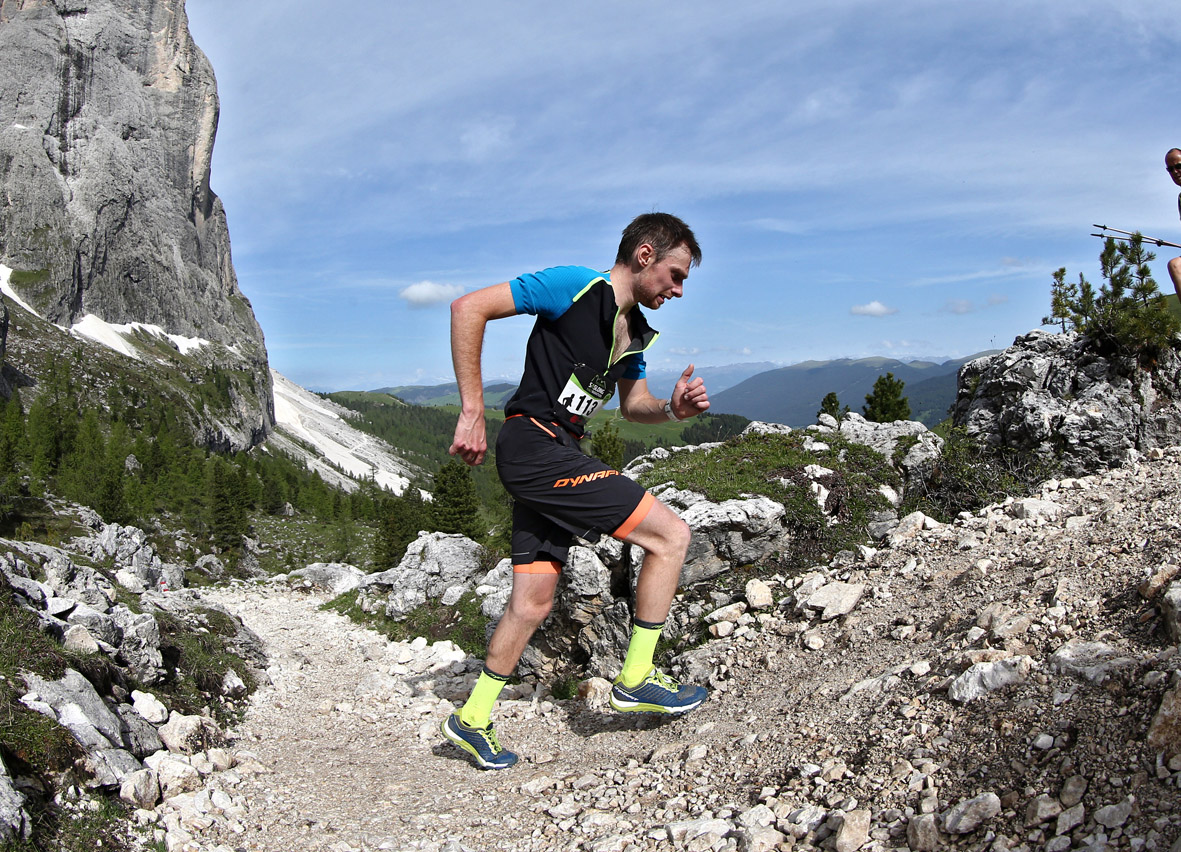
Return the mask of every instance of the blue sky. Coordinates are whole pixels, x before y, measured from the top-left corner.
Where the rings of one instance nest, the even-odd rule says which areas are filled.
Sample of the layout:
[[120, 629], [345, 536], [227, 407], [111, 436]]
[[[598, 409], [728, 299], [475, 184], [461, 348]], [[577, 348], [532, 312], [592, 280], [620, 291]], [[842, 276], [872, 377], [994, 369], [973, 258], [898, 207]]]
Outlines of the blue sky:
[[[333, 390], [451, 381], [447, 303], [464, 292], [555, 264], [610, 267], [621, 228], [637, 213], [658, 209], [681, 215], [697, 232], [705, 258], [686, 283], [685, 296], [649, 317], [663, 334], [649, 362], [656, 368], [870, 356], [950, 358], [1008, 345], [1047, 313], [1052, 272], [1062, 265], [1097, 282], [1100, 241], [1088, 235], [1096, 222], [1181, 242], [1175, 188], [1162, 167], [1165, 150], [1181, 144], [1175, 89], [1181, 41], [1174, 4], [1163, 2], [846, 2], [601, 2], [593, 4], [282, 0], [187, 0], [190, 29], [216, 70], [222, 106], [211, 184], [226, 206], [238, 279], [263, 328], [272, 366], [305, 388]], [[485, 346], [484, 377], [517, 377], [531, 319], [520, 317], [491, 324]], [[1169, 290], [1166, 247], [1153, 265], [1156, 280]]]

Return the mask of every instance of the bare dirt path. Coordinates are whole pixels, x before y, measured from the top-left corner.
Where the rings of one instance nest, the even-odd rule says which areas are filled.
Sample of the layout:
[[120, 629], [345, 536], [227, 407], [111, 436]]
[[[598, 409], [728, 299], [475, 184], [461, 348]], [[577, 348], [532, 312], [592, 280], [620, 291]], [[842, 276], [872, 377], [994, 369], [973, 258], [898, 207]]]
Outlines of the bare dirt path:
[[[560, 809], [563, 779], [583, 779], [582, 788], [604, 785], [618, 769], [623, 793], [604, 794], [602, 823], [626, 831], [640, 829], [638, 784], [626, 785], [658, 746], [680, 750], [686, 738], [744, 737], [750, 730], [714, 701], [683, 721], [621, 716], [589, 709], [584, 702], [527, 698], [501, 702], [496, 718], [502, 742], [520, 753], [523, 762], [507, 772], [477, 770], [465, 755], [438, 735], [438, 726], [454, 706], [435, 692], [461, 699], [468, 680], [451, 672], [475, 665], [452, 664], [435, 672], [413, 673], [414, 660], [430, 659], [430, 649], [391, 642], [335, 613], [319, 609], [322, 598], [273, 586], [245, 586], [202, 593], [237, 614], [266, 642], [272, 683], [256, 692], [242, 726], [231, 732], [236, 748], [253, 753], [268, 772], [245, 780], [237, 793], [247, 799], [242, 833], [223, 831], [217, 841], [235, 849], [284, 851], [298, 850], [438, 849], [457, 843], [469, 849], [565, 849], [572, 839], [559, 824], [574, 817], [573, 808]], [[736, 805], [746, 802], [745, 791], [736, 790]]]
[[[1181, 575], [1181, 448], [1150, 461], [1106, 474], [1047, 485], [1037, 501], [1008, 501], [950, 525], [927, 528], [840, 567], [775, 584], [775, 608], [695, 653], [696, 672], [711, 683], [709, 700], [683, 720], [618, 715], [589, 702], [528, 694], [501, 703], [494, 717], [503, 743], [521, 755], [521, 763], [506, 772], [482, 772], [438, 733], [438, 725], [465, 695], [479, 665], [449, 644], [393, 643], [319, 607], [321, 599], [271, 583], [202, 592], [238, 615], [266, 642], [271, 684], [257, 691], [231, 746], [254, 755], [269, 772], [244, 776], [233, 792], [245, 812], [200, 837], [202, 849], [357, 852], [361, 850], [583, 850], [587, 852], [841, 850], [963, 849], [1022, 852], [1077, 849], [1181, 852], [1181, 726], [1164, 750], [1147, 742], [1150, 727], [1169, 705], [1181, 720], [1181, 650], [1160, 591], [1143, 592], [1145, 578]], [[862, 589], [856, 609], [829, 621], [805, 602], [815, 581]]]

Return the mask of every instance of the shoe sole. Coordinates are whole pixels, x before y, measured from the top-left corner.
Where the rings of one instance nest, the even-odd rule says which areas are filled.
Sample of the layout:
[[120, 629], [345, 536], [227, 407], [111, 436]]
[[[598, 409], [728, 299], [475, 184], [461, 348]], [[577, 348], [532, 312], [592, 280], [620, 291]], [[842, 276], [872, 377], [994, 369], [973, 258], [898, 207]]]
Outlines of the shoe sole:
[[636, 701], [618, 700], [613, 693], [608, 704], [618, 712], [648, 712], [672, 715], [681, 715], [689, 712], [699, 706], [704, 699], [685, 705], [673, 707]]
[[449, 724], [450, 716], [441, 723], [440, 729], [444, 737], [449, 741], [474, 757], [480, 769], [500, 770], [510, 768], [514, 763], [499, 764], [485, 760], [474, 747], [461, 737], [451, 731]]

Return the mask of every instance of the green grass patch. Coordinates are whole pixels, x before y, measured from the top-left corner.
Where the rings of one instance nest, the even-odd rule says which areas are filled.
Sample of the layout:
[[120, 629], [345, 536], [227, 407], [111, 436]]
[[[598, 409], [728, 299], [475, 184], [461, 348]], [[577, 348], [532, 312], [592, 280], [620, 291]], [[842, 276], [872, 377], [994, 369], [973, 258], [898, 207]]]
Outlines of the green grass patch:
[[10, 277], [10, 284], [17, 288], [36, 287], [48, 281], [50, 274], [50, 269], [46, 269], [28, 270], [13, 270]]
[[161, 650], [167, 670], [176, 673], [162, 685], [176, 710], [187, 715], [199, 714], [204, 706], [209, 706], [221, 722], [234, 721], [233, 713], [218, 699], [225, 674], [232, 668], [246, 685], [247, 695], [258, 687], [250, 668], [240, 656], [230, 649], [229, 642], [237, 633], [237, 625], [231, 617], [218, 610], [198, 608], [187, 613], [184, 619], [168, 612], [158, 611], [154, 612], [161, 634]]
[[82, 752], [71, 735], [54, 721], [26, 707], [18, 700], [26, 691], [21, 672], [28, 671], [47, 679], [59, 680], [74, 661], [58, 643], [38, 630], [36, 617], [15, 603], [13, 591], [0, 574], [0, 678], [0, 749], [6, 759], [25, 769], [44, 768], [54, 772], [67, 769]]
[[[762, 494], [784, 505], [786, 512], [785, 524], [792, 535], [790, 548], [775, 567], [796, 571], [828, 560], [839, 551], [849, 549], [868, 540], [867, 525], [873, 513], [890, 507], [878, 488], [884, 484], [900, 490], [900, 477], [881, 454], [835, 435], [825, 435], [824, 443], [830, 448], [819, 453], [803, 449], [806, 434], [795, 432], [785, 435], [754, 435], [733, 439], [710, 451], [674, 453], [643, 476], [641, 483], [649, 487], [671, 481], [675, 487], [700, 492], [714, 502]], [[816, 464], [834, 471], [818, 480], [829, 491], [823, 512], [812, 489], [813, 478], [803, 472], [806, 466]]]
[[400, 619], [392, 618], [383, 612], [369, 613], [357, 606], [357, 592], [348, 592], [324, 604], [321, 609], [337, 612], [396, 641], [408, 641], [421, 635], [432, 642], [450, 640], [471, 656], [482, 657], [486, 650], [486, 630], [490, 620], [481, 612], [481, 600], [471, 591], [463, 595], [456, 604], [448, 606], [436, 601], [427, 602]]
[[367, 573], [377, 570], [374, 560], [376, 530], [372, 524], [356, 521], [350, 522], [346, 528], [340, 523], [323, 522], [310, 515], [286, 516], [260, 515], [253, 518], [253, 525], [259, 539], [267, 544], [267, 550], [258, 556], [261, 569], [270, 575], [290, 572], [316, 562], [347, 562]]

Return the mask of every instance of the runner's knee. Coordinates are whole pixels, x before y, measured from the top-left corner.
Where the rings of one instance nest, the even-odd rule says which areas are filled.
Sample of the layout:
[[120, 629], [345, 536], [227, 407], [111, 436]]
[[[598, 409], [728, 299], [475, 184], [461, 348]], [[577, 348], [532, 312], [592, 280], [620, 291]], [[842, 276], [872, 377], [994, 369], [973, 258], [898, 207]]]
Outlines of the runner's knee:
[[553, 594], [546, 596], [531, 594], [522, 594], [515, 592], [510, 596], [509, 608], [514, 616], [521, 620], [532, 624], [536, 627], [542, 623], [548, 615], [552, 607], [553, 601]]
[[1174, 282], [1181, 282], [1181, 257], [1172, 258], [1168, 263], [1168, 270]]
[[673, 515], [662, 532], [661, 541], [662, 549], [666, 551], [668, 555], [683, 559], [689, 545], [691, 537], [691, 530], [687, 523], [677, 516]]

